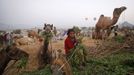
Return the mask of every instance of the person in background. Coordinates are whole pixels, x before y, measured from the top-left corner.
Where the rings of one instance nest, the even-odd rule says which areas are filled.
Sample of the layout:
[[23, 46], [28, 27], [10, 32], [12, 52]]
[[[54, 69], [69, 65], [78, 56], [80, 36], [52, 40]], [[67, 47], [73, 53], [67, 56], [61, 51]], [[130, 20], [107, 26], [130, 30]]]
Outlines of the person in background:
[[13, 42], [12, 34], [8, 32], [7, 33], [6, 32], [4, 36], [5, 44], [6, 46], [10, 46]]

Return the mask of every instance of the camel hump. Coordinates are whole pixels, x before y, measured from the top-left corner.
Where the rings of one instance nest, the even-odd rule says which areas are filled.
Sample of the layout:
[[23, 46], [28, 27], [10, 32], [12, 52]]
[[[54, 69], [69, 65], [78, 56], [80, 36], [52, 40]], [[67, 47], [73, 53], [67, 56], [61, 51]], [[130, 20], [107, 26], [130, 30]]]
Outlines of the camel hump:
[[111, 22], [111, 17], [104, 17], [104, 22], [103, 20], [104, 24], [103, 22], [104, 25], [109, 25]]
[[104, 17], [103, 13], [102, 15], [101, 13], [100, 17]]
[[101, 14], [99, 19], [98, 21], [100, 24], [103, 20], [104, 16], [105, 15]]
[[104, 29], [108, 27], [106, 26], [109, 26], [111, 22], [111, 17], [107, 17], [102, 14], [101, 16], [100, 14], [100, 17], [96, 25], [96, 27], [97, 29], [104, 28]]
[[101, 14], [98, 21], [96, 25], [98, 27], [101, 25], [99, 24], [103, 22], [104, 15], [102, 14]]

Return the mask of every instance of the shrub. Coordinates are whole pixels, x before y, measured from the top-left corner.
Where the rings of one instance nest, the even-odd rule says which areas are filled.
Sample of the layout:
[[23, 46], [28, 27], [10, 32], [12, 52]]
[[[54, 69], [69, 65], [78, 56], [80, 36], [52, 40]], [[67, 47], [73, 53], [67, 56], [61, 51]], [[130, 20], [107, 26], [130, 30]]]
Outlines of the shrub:
[[124, 43], [124, 39], [125, 40], [123, 36], [118, 35], [118, 36], [115, 37], [115, 41], [119, 42], [120, 43]]

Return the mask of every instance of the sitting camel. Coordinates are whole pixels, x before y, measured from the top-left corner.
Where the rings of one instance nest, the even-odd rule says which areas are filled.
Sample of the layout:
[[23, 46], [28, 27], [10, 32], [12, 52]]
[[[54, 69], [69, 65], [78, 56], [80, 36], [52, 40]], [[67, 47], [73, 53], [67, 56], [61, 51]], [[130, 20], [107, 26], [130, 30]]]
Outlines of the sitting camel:
[[37, 32], [33, 30], [28, 30], [28, 37], [35, 38], [39, 38], [38, 32]]
[[[111, 32], [111, 27], [116, 24], [122, 12], [127, 9], [125, 6], [123, 6], [119, 8], [115, 8], [113, 12], [113, 18], [112, 19], [109, 17], [102, 15], [100, 17], [96, 25], [95, 29], [95, 33], [96, 37], [94, 38], [99, 39], [100, 39], [99, 36], [99, 35], [101, 32], [107, 36], [109, 36]], [[107, 30], [106, 31], [106, 32], [103, 31]]]
[[29, 58], [27, 57], [29, 57], [28, 53], [27, 53], [16, 47], [15, 43], [14, 45], [9, 46], [5, 49], [2, 49], [0, 53], [0, 75], [2, 75], [3, 74], [6, 67], [11, 60], [18, 60], [22, 58], [23, 57]]

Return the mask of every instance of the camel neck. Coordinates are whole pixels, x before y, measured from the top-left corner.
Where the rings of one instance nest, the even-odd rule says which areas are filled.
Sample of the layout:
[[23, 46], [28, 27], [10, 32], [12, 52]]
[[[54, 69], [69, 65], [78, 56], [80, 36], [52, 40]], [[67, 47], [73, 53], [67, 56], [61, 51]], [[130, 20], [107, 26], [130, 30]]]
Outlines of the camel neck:
[[111, 24], [112, 25], [116, 24], [119, 18], [119, 16], [113, 16]]
[[48, 51], [49, 41], [50, 40], [45, 40], [44, 43], [44, 48], [45, 52]]
[[2, 63], [0, 65], [0, 75], [2, 75], [6, 67], [10, 61], [11, 59], [6, 55], [5, 57], [4, 55], [2, 62], [1, 60]]
[[47, 51], [48, 49], [49, 43], [52, 37], [51, 33], [49, 33], [45, 35], [44, 42], [44, 50]]

